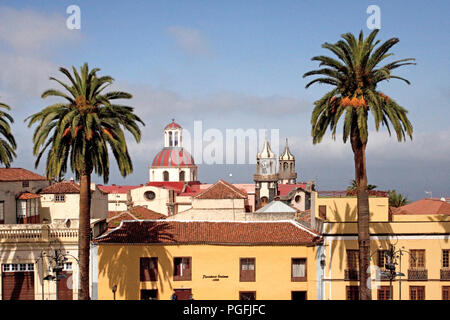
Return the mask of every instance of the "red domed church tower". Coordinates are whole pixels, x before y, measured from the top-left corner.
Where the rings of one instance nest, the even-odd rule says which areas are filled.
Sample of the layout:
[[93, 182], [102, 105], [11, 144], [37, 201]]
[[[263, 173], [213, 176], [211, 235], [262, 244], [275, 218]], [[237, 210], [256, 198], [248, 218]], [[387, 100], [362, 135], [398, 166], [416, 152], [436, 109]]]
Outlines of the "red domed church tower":
[[182, 127], [178, 124], [173, 121], [164, 128], [164, 148], [155, 156], [151, 166], [150, 165], [149, 180], [151, 182], [162, 182], [197, 181], [197, 172], [198, 170], [193, 158], [189, 152], [182, 147]]

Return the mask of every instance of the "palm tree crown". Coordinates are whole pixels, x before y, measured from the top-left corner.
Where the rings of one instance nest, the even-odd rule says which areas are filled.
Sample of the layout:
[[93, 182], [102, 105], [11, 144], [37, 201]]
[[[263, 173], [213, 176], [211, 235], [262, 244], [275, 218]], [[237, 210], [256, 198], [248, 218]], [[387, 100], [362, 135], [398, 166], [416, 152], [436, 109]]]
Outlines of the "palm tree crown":
[[343, 34], [341, 40], [334, 44], [326, 43], [321, 46], [331, 51], [338, 59], [326, 56], [315, 56], [311, 60], [320, 62], [319, 67], [323, 68], [305, 73], [302, 77], [313, 76], [320, 76], [306, 84], [306, 88], [315, 83], [331, 84], [334, 88], [314, 103], [315, 107], [311, 117], [313, 144], [321, 141], [327, 128], [330, 127], [334, 139], [339, 119], [344, 115], [343, 138], [345, 143], [353, 131], [357, 129], [361, 142], [365, 143], [368, 137], [367, 120], [369, 111], [372, 113], [377, 131], [382, 123], [391, 135], [390, 122], [393, 127], [399, 141], [405, 140], [407, 134], [412, 139], [413, 128], [406, 115], [408, 111], [396, 103], [392, 98], [377, 90], [377, 86], [380, 82], [392, 79], [399, 79], [409, 84], [408, 80], [392, 74], [392, 70], [405, 65], [416, 64], [411, 61], [416, 59], [408, 58], [399, 60], [379, 66], [382, 61], [393, 54], [386, 52], [400, 40], [396, 37], [388, 40], [379, 46], [380, 40], [373, 42], [379, 30], [374, 30], [365, 40], [361, 31], [357, 40], [352, 33]]
[[[0, 110], [0, 134], [4, 138], [0, 137], [0, 163], [2, 163], [8, 168], [11, 164], [13, 160], [16, 155], [15, 151], [17, 147], [15, 139], [11, 132], [11, 128], [8, 122], [13, 123], [14, 121], [12, 117], [7, 112]], [[11, 110], [9, 106], [5, 104], [0, 102], [0, 107], [7, 110]]]
[[67, 92], [63, 92], [55, 89], [49, 89], [42, 94], [42, 98], [53, 96], [65, 98], [65, 103], [58, 103], [48, 106], [41, 111], [29, 117], [29, 127], [38, 122], [40, 123], [34, 131], [33, 140], [34, 146], [33, 153], [38, 156], [35, 164], [37, 167], [43, 154], [48, 150], [46, 173], [49, 178], [59, 178], [67, 172], [67, 163], [70, 162], [70, 167], [78, 179], [83, 174], [90, 174], [93, 170], [107, 182], [109, 177], [109, 167], [108, 146], [109, 146], [118, 164], [122, 177], [132, 172], [132, 164], [125, 140], [124, 129], [130, 132], [138, 143], [140, 141], [141, 133], [137, 123], [144, 125], [141, 119], [134, 114], [132, 107], [112, 103], [112, 100], [132, 98], [131, 94], [120, 91], [115, 91], [104, 93], [104, 91], [114, 80], [109, 76], [97, 77], [98, 67], [90, 70], [86, 62], [80, 69], [80, 74], [73, 66], [73, 75], [65, 68], [58, 69], [70, 80], [70, 86], [55, 78], [49, 78], [60, 84]]

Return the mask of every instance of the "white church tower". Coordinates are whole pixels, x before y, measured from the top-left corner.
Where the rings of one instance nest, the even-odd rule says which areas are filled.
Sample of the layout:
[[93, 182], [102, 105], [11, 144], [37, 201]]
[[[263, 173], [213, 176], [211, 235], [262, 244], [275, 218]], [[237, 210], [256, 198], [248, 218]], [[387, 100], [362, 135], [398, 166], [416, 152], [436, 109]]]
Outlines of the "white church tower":
[[254, 176], [255, 186], [255, 205], [257, 209], [272, 201], [277, 196], [278, 190], [278, 176], [276, 168], [277, 164], [277, 158], [275, 154], [271, 150], [269, 143], [266, 138], [262, 150], [257, 155], [257, 171]]
[[182, 147], [182, 127], [172, 119], [172, 122], [164, 128], [164, 147], [154, 158], [149, 171], [149, 182], [182, 182], [197, 181], [197, 175], [198, 169], [191, 154]]

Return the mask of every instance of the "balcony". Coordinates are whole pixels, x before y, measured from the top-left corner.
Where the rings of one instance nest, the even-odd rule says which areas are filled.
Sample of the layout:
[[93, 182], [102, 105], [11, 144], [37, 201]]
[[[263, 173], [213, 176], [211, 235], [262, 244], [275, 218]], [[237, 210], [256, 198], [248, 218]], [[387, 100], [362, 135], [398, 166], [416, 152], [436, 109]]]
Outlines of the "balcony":
[[446, 269], [441, 269], [440, 272], [440, 280], [443, 281], [450, 281], [450, 268], [444, 268]]
[[408, 280], [413, 281], [424, 281], [428, 280], [428, 270], [426, 269], [409, 269], [408, 272]]
[[279, 177], [278, 178], [278, 174], [272, 174], [266, 175], [258, 174], [254, 174], [254, 181], [257, 182], [267, 182], [278, 181]]
[[3, 226], [0, 229], [0, 243], [5, 243], [44, 242], [53, 241], [55, 240], [67, 242], [74, 242], [78, 241], [78, 229], [70, 228], [51, 228], [47, 226], [43, 225], [28, 225], [26, 228], [22, 226], [18, 227], [9, 227]]
[[345, 270], [345, 276], [344, 274], [345, 280], [359, 280], [359, 270], [350, 269], [346, 269], [348, 270]]

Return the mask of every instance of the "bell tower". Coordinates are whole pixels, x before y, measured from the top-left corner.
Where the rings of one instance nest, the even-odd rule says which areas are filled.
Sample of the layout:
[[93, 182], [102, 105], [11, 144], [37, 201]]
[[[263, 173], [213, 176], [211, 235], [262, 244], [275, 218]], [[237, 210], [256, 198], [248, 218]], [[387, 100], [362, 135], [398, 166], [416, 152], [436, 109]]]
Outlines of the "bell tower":
[[257, 168], [255, 176], [254, 174], [255, 188], [255, 208], [257, 209], [272, 201], [277, 196], [278, 190], [278, 176], [276, 168], [277, 159], [276, 155], [272, 151], [269, 143], [266, 138], [262, 150], [257, 155]]
[[286, 137], [286, 143], [285, 148], [283, 152], [279, 158], [279, 184], [296, 184], [297, 174], [295, 171], [295, 159], [294, 155], [290, 151], [288, 145], [288, 140]]

